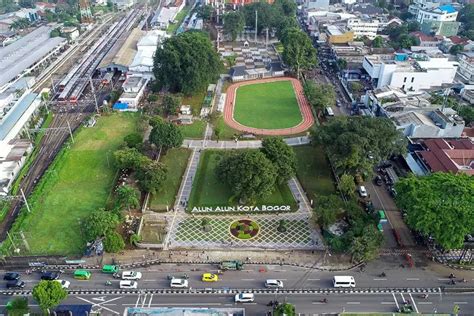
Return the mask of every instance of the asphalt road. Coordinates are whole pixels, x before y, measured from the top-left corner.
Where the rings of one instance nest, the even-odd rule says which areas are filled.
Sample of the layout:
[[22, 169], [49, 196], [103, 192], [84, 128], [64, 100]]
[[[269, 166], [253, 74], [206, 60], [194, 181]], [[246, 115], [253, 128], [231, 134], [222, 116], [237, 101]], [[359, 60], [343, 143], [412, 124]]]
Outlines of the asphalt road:
[[[474, 310], [474, 301], [471, 294], [459, 294], [453, 295], [433, 294], [424, 299], [418, 295], [389, 293], [383, 294], [343, 294], [321, 295], [281, 295], [277, 294], [256, 294], [254, 303], [234, 303], [233, 294], [152, 294], [114, 295], [70, 295], [64, 304], [91, 304], [93, 311], [101, 311], [103, 315], [122, 315], [124, 310], [129, 307], [155, 308], [160, 307], [244, 307], [247, 315], [263, 315], [271, 309], [267, 305], [271, 300], [286, 301], [295, 304], [297, 312], [307, 315], [323, 313], [356, 312], [368, 312], [372, 311], [383, 312], [396, 312], [405, 300], [411, 302], [415, 310], [420, 313], [451, 313], [455, 305], [459, 305], [462, 314]], [[4, 307], [9, 298], [4, 296], [0, 298], [0, 306]], [[35, 303], [31, 300], [32, 308], [36, 308]], [[323, 298], [327, 298], [327, 303], [322, 302]]]

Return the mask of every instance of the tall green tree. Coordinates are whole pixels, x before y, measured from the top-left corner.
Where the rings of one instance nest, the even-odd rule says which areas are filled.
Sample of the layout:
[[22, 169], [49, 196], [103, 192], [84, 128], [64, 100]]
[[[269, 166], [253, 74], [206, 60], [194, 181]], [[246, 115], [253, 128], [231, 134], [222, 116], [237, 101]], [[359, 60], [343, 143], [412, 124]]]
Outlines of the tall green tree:
[[111, 232], [115, 230], [116, 226], [119, 224], [120, 220], [117, 214], [113, 212], [107, 211], [103, 209], [99, 209], [94, 211], [88, 216], [84, 219], [82, 226], [82, 230], [87, 240], [93, 240], [99, 237], [105, 236]]
[[245, 21], [245, 25], [254, 28], [255, 24], [256, 11], [258, 16], [257, 30], [259, 34], [266, 28], [272, 28], [277, 26], [279, 20], [282, 16], [277, 7], [266, 2], [254, 2], [246, 5], [241, 9], [243, 13]]
[[131, 148], [127, 147], [128, 148], [121, 149], [114, 152], [113, 154], [116, 166], [121, 169], [136, 169], [148, 158], [143, 155], [135, 148]]
[[137, 208], [139, 205], [139, 199], [138, 192], [132, 187], [128, 185], [121, 185], [116, 189], [117, 202], [120, 207], [126, 207], [130, 212], [130, 208]]
[[318, 113], [318, 115], [328, 106], [333, 106], [336, 102], [336, 94], [334, 90], [334, 86], [330, 84], [324, 84], [316, 83], [310, 80], [306, 80], [303, 85], [304, 93], [308, 101], [315, 109]]
[[271, 137], [265, 138], [262, 142], [262, 146], [261, 150], [268, 159], [273, 163], [276, 168], [277, 174], [277, 182], [281, 184], [285, 183], [289, 180], [295, 175], [296, 171], [296, 155], [293, 149], [289, 145], [285, 143], [282, 137]]
[[289, 303], [284, 303], [278, 305], [273, 312], [272, 316], [296, 316], [296, 310], [294, 305]]
[[206, 21], [210, 21], [214, 12], [214, 8], [210, 5], [200, 5], [197, 11], [199, 17]]
[[464, 46], [459, 44], [455, 44], [457, 45], [453, 45], [449, 50], [449, 53], [453, 55], [456, 55], [462, 52], [463, 52], [464, 48]]
[[364, 234], [360, 236], [353, 239], [350, 249], [350, 254], [351, 252], [353, 262], [366, 262], [377, 258], [379, 251], [381, 245], [383, 241], [383, 235], [372, 225], [366, 226]]
[[376, 36], [372, 42], [372, 47], [375, 48], [379, 48], [383, 47], [383, 38], [380, 36]]
[[272, 163], [261, 151], [249, 150], [238, 152], [232, 152], [221, 159], [216, 169], [216, 173], [219, 179], [230, 186], [235, 197], [236, 198], [245, 202], [252, 202], [259, 198], [263, 198], [268, 196], [274, 191], [277, 174], [276, 168]]
[[213, 81], [217, 79], [220, 71], [222, 68], [222, 63], [214, 47], [207, 34], [199, 31], [188, 31], [165, 40], [163, 44], [157, 48], [154, 59], [154, 67], [153, 71], [158, 84], [157, 87], [163, 87], [168, 89], [173, 92], [181, 92], [187, 95], [203, 90]]
[[396, 202], [399, 208], [406, 210], [407, 214], [407, 224], [414, 229], [426, 235], [430, 235], [434, 237], [437, 243], [446, 249], [462, 248], [464, 236], [474, 231], [474, 177], [465, 174], [435, 173], [428, 176], [420, 177], [411, 176], [400, 180], [395, 186], [397, 191]]
[[474, 4], [470, 3], [469, 4], [465, 4], [459, 12], [458, 19], [459, 22], [462, 22], [462, 27], [461, 34], [468, 37], [469, 39], [474, 40]]
[[157, 161], [150, 161], [149, 163], [145, 164], [139, 168], [136, 172], [136, 176], [138, 180], [138, 184], [141, 190], [145, 192], [149, 192], [154, 194], [161, 190], [163, 184], [167, 177], [167, 170], [165, 166], [161, 163]]
[[340, 174], [346, 173], [353, 174], [360, 172], [367, 175], [371, 175], [376, 164], [381, 161], [388, 159], [392, 154], [402, 154], [406, 152], [407, 141], [401, 132], [397, 130], [391, 121], [385, 118], [359, 117], [336, 117], [325, 124], [317, 127], [313, 135], [315, 143], [323, 144], [326, 148], [336, 170]]
[[104, 247], [104, 250], [109, 253], [116, 253], [124, 249], [125, 247], [125, 243], [123, 238], [120, 234], [115, 231], [111, 231], [113, 232], [108, 233], [105, 238], [103, 243]]
[[33, 297], [39, 305], [45, 314], [49, 314], [50, 309], [55, 307], [59, 305], [63, 300], [67, 298], [67, 291], [61, 287], [63, 286], [59, 282], [53, 281], [48, 281], [42, 280], [33, 288], [32, 293]]
[[307, 34], [297, 28], [290, 28], [286, 33], [286, 39], [282, 42], [284, 47], [283, 54], [282, 56], [284, 61], [296, 74], [299, 79], [301, 71], [308, 70], [314, 67], [317, 63], [316, 50], [313, 46], [311, 41]]
[[23, 316], [29, 313], [28, 298], [26, 297], [17, 297], [10, 301], [9, 301], [6, 307], [9, 316]]
[[316, 197], [316, 205], [314, 210], [318, 223], [322, 227], [327, 227], [335, 223], [342, 212], [342, 202], [339, 196], [335, 195], [322, 195]]
[[349, 174], [345, 173], [340, 177], [339, 185], [338, 183], [338, 188], [345, 196], [350, 197], [354, 197], [355, 193], [356, 187], [353, 176]]
[[164, 112], [168, 115], [173, 115], [177, 113], [182, 101], [180, 96], [175, 96], [168, 94], [164, 96], [163, 100], [163, 104]]
[[141, 134], [137, 132], [133, 132], [125, 136], [124, 138], [125, 144], [126, 142], [127, 147], [139, 149], [141, 146], [143, 142], [143, 138]]
[[172, 148], [181, 146], [183, 142], [184, 138], [180, 129], [174, 124], [170, 122], [167, 122], [162, 119], [158, 117], [154, 117], [150, 122], [153, 127], [149, 137], [150, 142], [154, 144], [159, 148], [161, 148], [165, 151]]
[[235, 41], [239, 33], [241, 33], [244, 29], [245, 23], [243, 14], [239, 11], [233, 11], [235, 12], [230, 12], [225, 14], [223, 20], [223, 26], [224, 34], [230, 36], [232, 41]]

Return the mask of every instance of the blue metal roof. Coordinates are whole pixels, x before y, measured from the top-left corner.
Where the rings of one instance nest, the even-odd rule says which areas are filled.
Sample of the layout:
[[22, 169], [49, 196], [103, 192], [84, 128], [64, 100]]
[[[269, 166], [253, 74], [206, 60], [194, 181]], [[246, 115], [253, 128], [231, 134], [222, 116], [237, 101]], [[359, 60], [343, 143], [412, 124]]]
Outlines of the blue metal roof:
[[33, 102], [38, 95], [38, 94], [34, 93], [30, 93], [23, 97], [20, 102], [17, 103], [7, 114], [0, 123], [0, 140], [4, 140], [8, 134], [22, 116]]
[[458, 11], [451, 5], [447, 4], [445, 5], [439, 6], [438, 8], [442, 11], [449, 13], [454, 13]]
[[118, 110], [124, 110], [129, 108], [127, 107], [129, 107], [127, 103], [122, 103], [118, 102], [113, 105], [113, 109]]

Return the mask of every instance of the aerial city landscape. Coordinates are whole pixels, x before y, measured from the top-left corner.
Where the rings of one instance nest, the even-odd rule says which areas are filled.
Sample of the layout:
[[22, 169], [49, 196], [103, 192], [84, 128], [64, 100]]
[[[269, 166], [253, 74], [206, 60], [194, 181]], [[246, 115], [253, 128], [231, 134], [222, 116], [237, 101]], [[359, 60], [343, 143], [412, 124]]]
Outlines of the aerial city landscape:
[[122, 315], [201, 316], [392, 315], [411, 314], [474, 315], [474, 1], [467, 0], [2, 0], [0, 7], [0, 268], [3, 279], [0, 289], [0, 315]]

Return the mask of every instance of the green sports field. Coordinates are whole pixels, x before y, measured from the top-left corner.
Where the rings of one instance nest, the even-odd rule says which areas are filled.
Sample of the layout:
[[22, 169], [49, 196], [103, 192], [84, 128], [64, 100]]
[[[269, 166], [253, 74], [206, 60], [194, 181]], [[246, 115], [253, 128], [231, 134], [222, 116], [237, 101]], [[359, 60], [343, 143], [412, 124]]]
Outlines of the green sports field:
[[276, 81], [278, 82], [259, 83], [238, 87], [236, 91], [236, 103], [234, 109], [234, 119], [241, 124], [250, 127], [266, 129], [275, 129], [290, 128], [299, 124], [302, 120], [302, 116], [298, 105], [291, 81]]

